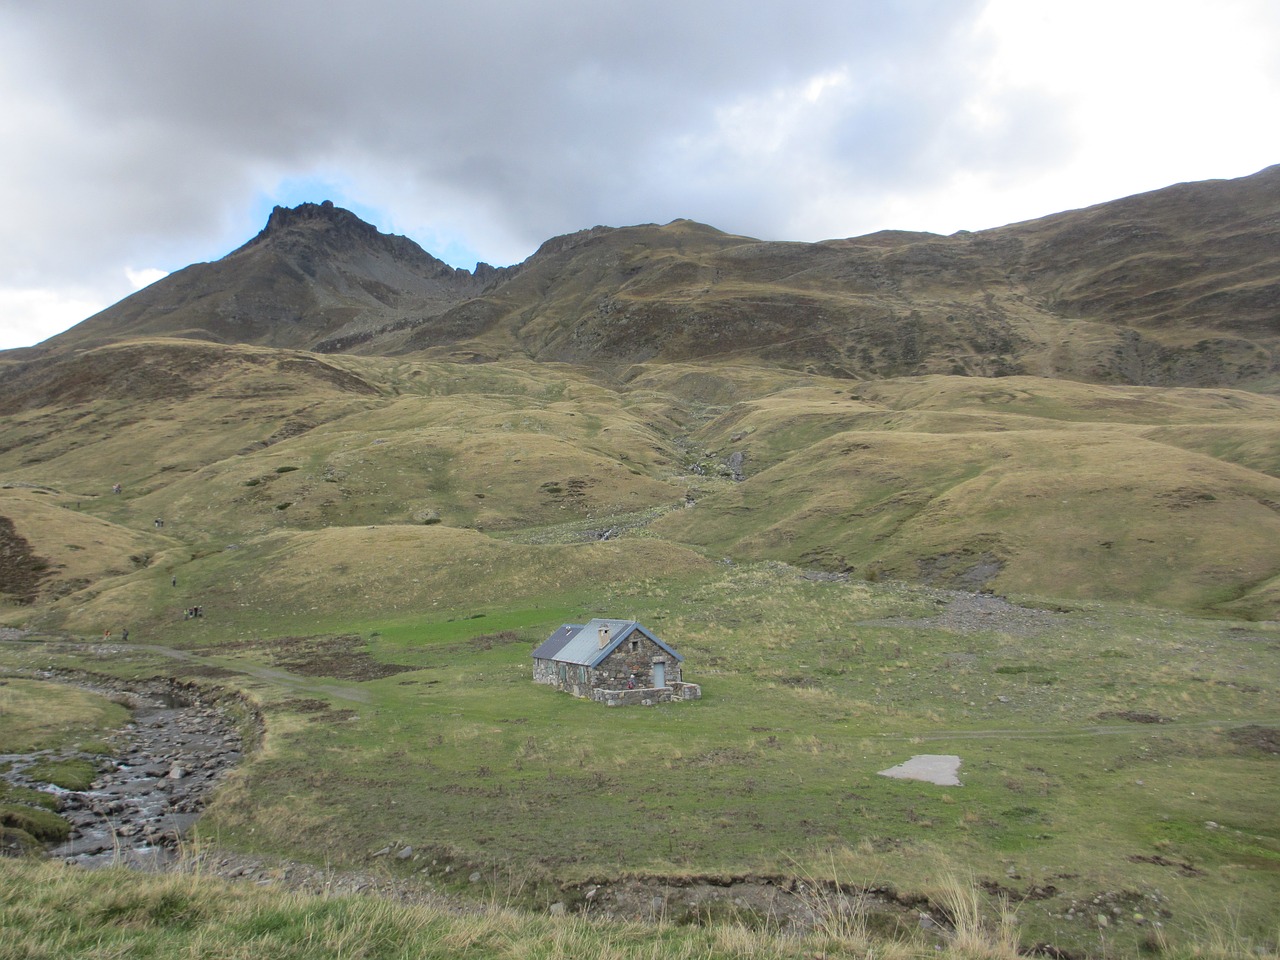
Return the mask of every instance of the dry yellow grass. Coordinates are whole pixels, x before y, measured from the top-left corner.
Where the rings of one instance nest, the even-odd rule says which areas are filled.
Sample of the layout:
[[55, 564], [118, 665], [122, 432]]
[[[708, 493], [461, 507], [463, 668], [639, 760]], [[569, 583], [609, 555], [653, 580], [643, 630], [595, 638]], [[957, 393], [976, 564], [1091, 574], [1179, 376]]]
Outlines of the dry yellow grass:
[[129, 711], [105, 697], [74, 687], [49, 684], [30, 679], [10, 678], [0, 683], [0, 741], [5, 752], [19, 753], [58, 748], [80, 739], [95, 738], [126, 720]]
[[[935, 577], [941, 582], [1063, 597], [1136, 598], [1183, 608], [1209, 608], [1235, 603], [1240, 612], [1266, 613], [1265, 587], [1280, 570], [1275, 544], [1280, 533], [1280, 481], [1266, 470], [1265, 437], [1280, 449], [1277, 402], [1245, 393], [1112, 388], [1014, 378], [992, 382], [953, 378], [925, 378], [859, 387], [855, 398], [810, 387], [738, 404], [704, 430], [707, 445], [746, 452], [748, 479], [738, 486], [711, 488], [696, 510], [670, 514], [655, 526], [661, 534], [723, 551], [902, 577]], [[1209, 455], [1209, 422], [1225, 436], [1223, 458]], [[995, 565], [987, 577], [967, 582], [964, 573], [982, 564]], [[1180, 431], [1195, 427], [1198, 439], [1182, 444]]]
[[[37, 588], [41, 599], [47, 600], [103, 580], [128, 577], [153, 563], [162, 562], [175, 548], [174, 544], [161, 536], [103, 520], [81, 511], [84, 501], [52, 490], [8, 486], [0, 488], [0, 515], [12, 520], [15, 533], [33, 546], [37, 556], [47, 563], [47, 569]], [[0, 593], [0, 609], [5, 595]]]
[[[296, 533], [430, 524], [505, 536], [535, 530], [540, 541], [586, 540], [620, 516], [674, 507], [691, 493], [697, 508], [671, 511], [645, 532], [719, 556], [780, 559], [805, 566], [1065, 598], [1120, 598], [1257, 617], [1276, 614], [1275, 579], [1280, 573], [1280, 488], [1275, 451], [1280, 448], [1280, 401], [1243, 391], [1109, 387], [1034, 378], [916, 377], [862, 384], [746, 363], [639, 365], [619, 376], [527, 361], [481, 365], [369, 357], [318, 358], [257, 348], [151, 341], [99, 349], [71, 373], [133, 385], [135, 397], [85, 395], [77, 403], [17, 409], [0, 423], [0, 480], [45, 485], [54, 493], [4, 492], [37, 556], [59, 568], [42, 599], [77, 582], [92, 593], [58, 603], [56, 620], [95, 630], [141, 606], [157, 617], [178, 598], [162, 589], [179, 570], [209, 571], [201, 586], [274, 576], [252, 562], [265, 538]], [[340, 571], [331, 602], [412, 604], [427, 594], [401, 583], [402, 550], [363, 542], [357, 551], [337, 546], [327, 569]], [[507, 565], [494, 579], [524, 592], [550, 581]], [[745, 454], [745, 483], [721, 476], [727, 456]], [[243, 551], [220, 565], [210, 558], [231, 548]], [[432, 573], [439, 588], [453, 590], [451, 579]]]

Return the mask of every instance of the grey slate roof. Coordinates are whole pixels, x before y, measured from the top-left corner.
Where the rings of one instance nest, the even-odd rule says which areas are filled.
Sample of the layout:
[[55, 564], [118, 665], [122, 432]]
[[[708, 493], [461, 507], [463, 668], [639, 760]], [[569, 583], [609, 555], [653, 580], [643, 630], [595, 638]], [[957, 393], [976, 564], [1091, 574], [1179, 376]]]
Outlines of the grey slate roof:
[[[564, 624], [533, 652], [533, 658], [593, 667], [600, 663], [633, 633], [639, 632], [670, 654], [678, 661], [683, 661], [684, 657], [636, 621], [596, 618], [584, 625]], [[603, 626], [609, 627], [609, 639], [604, 649], [599, 646], [599, 629]]]
[[559, 628], [533, 652], [533, 658], [538, 659], [557, 659], [556, 655], [567, 642], [579, 631], [583, 629], [583, 625], [565, 624]]

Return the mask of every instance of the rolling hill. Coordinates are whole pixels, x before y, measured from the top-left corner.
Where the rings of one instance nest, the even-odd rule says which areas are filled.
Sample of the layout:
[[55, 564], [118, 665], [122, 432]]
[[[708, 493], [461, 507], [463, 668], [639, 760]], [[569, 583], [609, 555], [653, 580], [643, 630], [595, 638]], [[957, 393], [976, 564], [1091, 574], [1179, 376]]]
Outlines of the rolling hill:
[[[483, 534], [495, 550], [631, 537], [662, 540], [677, 554], [780, 560], [826, 572], [1061, 598], [1126, 598], [1184, 609], [1274, 618], [1280, 597], [1280, 403], [1275, 396], [1280, 166], [1240, 180], [1189, 184], [994, 230], [946, 237], [896, 232], [814, 244], [761, 242], [690, 222], [589, 230], [551, 240], [519, 266], [461, 271], [327, 203], [275, 210], [262, 233], [221, 260], [181, 270], [36, 348], [0, 355], [0, 509], [10, 573], [0, 589], [19, 618], [43, 609], [51, 623], [87, 624], [119, 587], [130, 602], [226, 544], [307, 534], [308, 549], [326, 550], [314, 533], [345, 527], [434, 526]], [[369, 547], [371, 569], [396, 555]]]

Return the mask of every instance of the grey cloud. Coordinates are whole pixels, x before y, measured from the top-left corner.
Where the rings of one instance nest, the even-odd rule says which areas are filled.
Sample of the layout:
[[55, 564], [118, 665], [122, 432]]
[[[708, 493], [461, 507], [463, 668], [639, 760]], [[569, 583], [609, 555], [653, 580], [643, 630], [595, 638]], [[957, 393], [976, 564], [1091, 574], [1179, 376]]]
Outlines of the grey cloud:
[[[841, 178], [845, 190], [885, 190], [912, 181], [940, 182], [969, 157], [1017, 163], [1016, 143], [1049, 143], [1055, 137], [1052, 111], [1021, 111], [1017, 130], [972, 133], [954, 126], [955, 113], [975, 81], [974, 19], [979, 0], [812, 0], [807, 4], [686, 2], [297, 3], [56, 2], [0, 7], [0, 61], [19, 48], [22, 68], [0, 69], [0, 93], [27, 98], [33, 89], [59, 112], [58, 129], [31, 128], [7, 160], [5, 201], [24, 227], [0, 236], [0, 259], [45, 283], [84, 279], [128, 264], [172, 266], [221, 254], [261, 225], [243, 222], [252, 197], [283, 177], [356, 170], [351, 189], [369, 204], [412, 212], [402, 218], [429, 225], [433, 203], [482, 255], [497, 262], [524, 256], [550, 235], [592, 225], [690, 217], [756, 236], [782, 237], [811, 167]], [[725, 110], [802, 84], [817, 73], [846, 69], [861, 92], [803, 114], [779, 148], [767, 154], [726, 149], [718, 126]], [[833, 223], [829, 235], [852, 233]]]

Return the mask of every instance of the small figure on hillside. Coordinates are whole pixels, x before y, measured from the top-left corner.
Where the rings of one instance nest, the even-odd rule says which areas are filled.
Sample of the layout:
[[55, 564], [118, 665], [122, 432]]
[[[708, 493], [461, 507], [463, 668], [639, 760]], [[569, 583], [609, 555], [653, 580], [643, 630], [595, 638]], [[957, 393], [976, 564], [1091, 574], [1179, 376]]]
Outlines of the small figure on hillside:
[[171, 579], [171, 586], [175, 588], [177, 584], [177, 580], [176, 575], [173, 575]]
[[122, 491], [122, 487], [120, 483], [114, 483], [112, 489], [112, 494], [120, 494]]
[[104, 641], [110, 640], [111, 633], [110, 629], [105, 629], [103, 637]]
[[154, 525], [156, 529], [160, 529], [164, 527], [164, 520], [161, 518], [156, 518], [154, 521]]
[[128, 642], [129, 636], [129, 631], [127, 627], [122, 629], [122, 642]]

